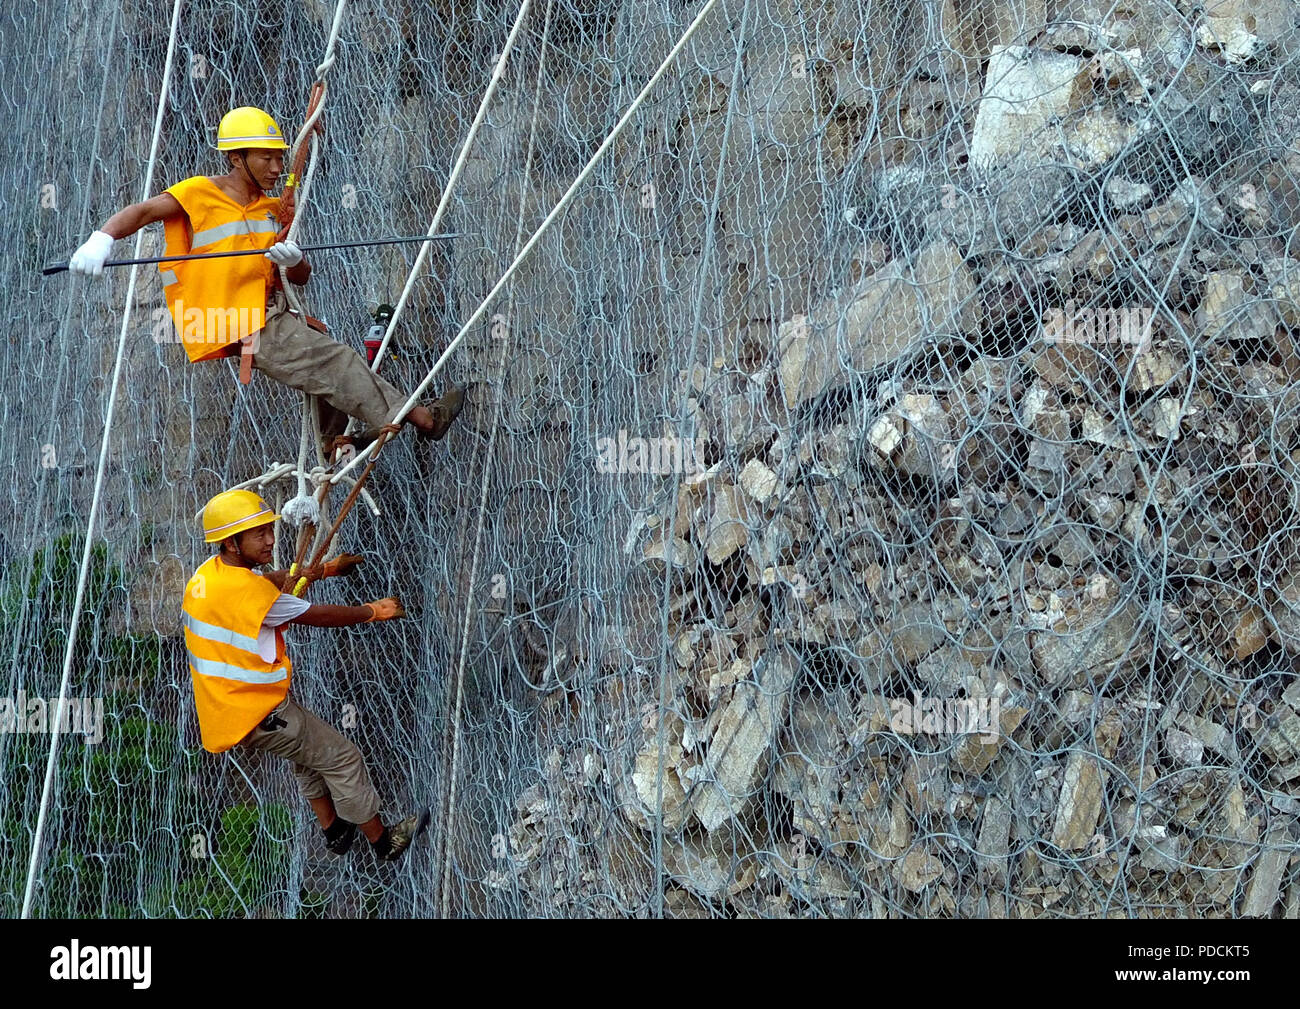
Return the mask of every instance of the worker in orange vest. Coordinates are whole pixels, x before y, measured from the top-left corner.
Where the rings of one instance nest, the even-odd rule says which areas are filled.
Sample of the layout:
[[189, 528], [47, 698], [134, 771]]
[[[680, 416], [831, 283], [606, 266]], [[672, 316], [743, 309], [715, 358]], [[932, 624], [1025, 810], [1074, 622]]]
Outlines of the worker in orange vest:
[[[214, 496], [202, 511], [205, 542], [219, 545], [217, 553], [197, 569], [187, 584], [183, 604], [184, 628], [202, 744], [209, 752], [223, 752], [239, 744], [290, 760], [300, 791], [318, 817], [328, 851], [341, 855], [348, 852], [359, 828], [381, 860], [396, 861], [429, 822], [427, 809], [386, 828], [379, 815], [380, 801], [357, 746], [336, 730], [289, 697], [292, 667], [285, 645], [283, 627], [291, 623], [335, 628], [405, 616], [400, 600], [394, 596], [359, 606], [316, 605], [282, 591], [290, 574], [284, 570], [259, 575], [253, 570], [271, 561], [276, 515], [255, 492], [234, 489]], [[351, 574], [362, 558], [344, 554], [307, 575], [312, 579]]]
[[[217, 150], [225, 153], [228, 171], [224, 175], [191, 177], [144, 201], [120, 210], [75, 251], [69, 262], [70, 273], [101, 275], [115, 240], [130, 236], [148, 224], [163, 221], [167, 256], [266, 248], [266, 255], [160, 263], [159, 270], [177, 334], [192, 362], [239, 354], [242, 345], [252, 354], [252, 366], [278, 381], [325, 400], [336, 411], [359, 419], [374, 433], [388, 423], [408, 398], [373, 372], [355, 351], [331, 339], [289, 309], [274, 267], [285, 267], [289, 282], [306, 285], [312, 269], [295, 242], [275, 242], [282, 214], [281, 199], [267, 195], [282, 175], [287, 144], [273, 117], [258, 108], [246, 107], [231, 110], [218, 125]], [[424, 436], [441, 439], [463, 405], [463, 390], [455, 387], [432, 407], [416, 406], [405, 416]], [[322, 430], [335, 434], [342, 432], [341, 416], [322, 410]]]

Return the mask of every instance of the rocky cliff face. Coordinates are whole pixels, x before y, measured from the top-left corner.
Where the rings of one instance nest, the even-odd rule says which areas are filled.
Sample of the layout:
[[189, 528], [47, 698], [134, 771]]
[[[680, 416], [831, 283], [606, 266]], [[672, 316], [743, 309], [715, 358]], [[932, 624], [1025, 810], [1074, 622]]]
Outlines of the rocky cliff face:
[[[694, 50], [696, 82], [659, 101], [642, 168], [623, 175], [657, 183], [652, 249], [679, 271], [657, 310], [681, 353], [647, 351], [684, 365], [666, 389], [669, 432], [694, 437], [700, 468], [649, 482], [624, 536], [623, 552], [651, 575], [612, 633], [624, 646], [577, 657], [602, 663], [593, 702], [605, 729], [594, 741], [574, 735], [588, 720], [564, 705], [541, 709], [542, 780], [523, 794], [493, 884], [555, 888], [554, 907], [593, 906], [588, 880], [608, 878], [614, 849], [601, 845], [575, 881], [568, 842], [605, 809], [601, 822], [629, 853], [661, 847], [666, 906], [678, 915], [838, 913], [1023, 916], [1108, 914], [1117, 884], [1137, 913], [1275, 914], [1298, 899], [1272, 846], [1294, 842], [1297, 702], [1288, 589], [1294, 536], [1294, 348], [1297, 141], [1294, 8], [1222, 4], [1198, 14], [1153, 2], [1110, 10], [1084, 4], [930, 5], [930, 20], [892, 5], [893, 33], [867, 8], [797, 15], [739, 37], [738, 11]], [[608, 912], [654, 886], [651, 872], [595, 905]], [[1273, 853], [1252, 872], [1233, 871], [1261, 841]]]

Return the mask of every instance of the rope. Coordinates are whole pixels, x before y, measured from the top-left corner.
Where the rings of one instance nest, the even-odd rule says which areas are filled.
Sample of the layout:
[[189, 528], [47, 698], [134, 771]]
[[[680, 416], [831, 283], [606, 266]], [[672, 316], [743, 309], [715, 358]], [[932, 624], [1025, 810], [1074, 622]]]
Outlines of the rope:
[[[450, 200], [452, 189], [461, 174], [469, 152], [503, 72], [504, 67], [533, 0], [524, 0], [499, 58], [478, 112], [454, 165], [427, 233], [434, 234]], [[400, 418], [410, 409], [408, 404], [397, 420], [381, 429], [381, 436], [367, 448], [365, 455], [370, 461], [360, 477], [354, 481], [353, 488], [330, 529], [319, 543], [310, 569], [322, 559], [359, 494], [365, 493], [364, 486], [373, 469], [373, 462], [385, 442], [400, 430]], [[413, 288], [417, 273], [427, 256], [431, 243], [425, 242], [421, 247], [380, 348], [371, 366], [373, 370], [377, 369], [393, 332], [393, 328]], [[336, 12], [335, 28], [327, 49], [327, 57], [318, 69], [317, 87], [321, 87], [321, 100], [298, 135], [300, 139], [312, 128], [323, 109], [324, 73], [333, 62], [332, 48], [336, 40], [340, 14]], [[308, 523], [303, 528], [296, 560], [289, 570], [295, 576], [303, 569], [308, 542], [317, 529], [315, 523]], [[305, 202], [316, 164], [316, 138], [313, 134], [311, 156], [302, 190], [302, 198]], [[304, 576], [295, 584], [294, 595], [300, 595], [309, 581]], [[300, 220], [295, 216], [290, 229], [290, 235]], [[367, 499], [376, 515], [378, 511], [367, 493]], [[350, 419], [347, 431], [353, 429], [356, 420]], [[306, 452], [305, 442], [300, 449], [300, 459]], [[347, 1], [340, 0], [340, 11]], [[322, 489], [320, 503], [325, 498]], [[331, 478], [331, 484], [339, 481]]]
[[[686, 361], [694, 361], [700, 332], [709, 257], [716, 249], [716, 233], [733, 123], [736, 119], [739, 88], [733, 86], [729, 91], [728, 105], [719, 150], [716, 172], [698, 272], [700, 280], [693, 309], [690, 349]], [[663, 788], [666, 754], [666, 717], [669, 707], [669, 672], [667, 666], [668, 653], [666, 648], [661, 655], [656, 740], [658, 758], [656, 772], [656, 797], [652, 852], [656, 877], [653, 904], [656, 917], [663, 918], [663, 845], [664, 837], [663, 814]], [[748, 26], [751, 4], [746, 0], [738, 33], [732, 80], [739, 81], [742, 72], [743, 48]], [[668, 633], [672, 578], [672, 563], [667, 563], [665, 570], [660, 626], [664, 641], [669, 640]], [[675, 541], [678, 501], [682, 482], [674, 480], [667, 529], [663, 535], [667, 550]], [[688, 382], [679, 394], [678, 417], [685, 417]]]
[[[505, 66], [533, 0], [523, 0], [513, 25], [499, 56], [474, 118], [443, 189], [440, 200], [426, 233], [436, 234], [451, 199], [452, 192], [462, 173], [472, 147], [503, 74]], [[417, 277], [432, 247], [432, 243], [422, 243], [417, 257], [408, 274], [407, 280], [396, 304], [383, 339], [371, 365], [372, 371], [377, 371], [401, 316], [414, 288]], [[409, 403], [397, 420], [411, 407]]]
[[[472, 146], [531, 4], [532, 0], [523, 0], [514, 24], [495, 66], [477, 113], [450, 173], [427, 233], [435, 234], [450, 202], [452, 191], [462, 172]], [[318, 120], [323, 113], [326, 88], [325, 75], [335, 60], [334, 49], [347, 0], [340, 0], [324, 58], [318, 68], [307, 117], [295, 141], [296, 151], [310, 132], [311, 152], [301, 190], [301, 200], [305, 205], [318, 160]], [[426, 259], [432, 242], [422, 243], [371, 368], [377, 370], [416, 280], [416, 276]], [[319, 560], [328, 550], [343, 518], [350, 510], [359, 493], [364, 493], [373, 512], [380, 513], [363, 486], [374, 468], [371, 463], [356, 481], [338, 517], [318, 547], [315, 555]], [[293, 513], [309, 510], [310, 506], [298, 505], [298, 501], [309, 501], [304, 492], [302, 461], [305, 457], [307, 433], [305, 423], [303, 441], [300, 447], [299, 496], [289, 503]], [[304, 561], [307, 543], [315, 532], [315, 522], [307, 522], [300, 533], [301, 541], [291, 573], [298, 574]], [[382, 436], [369, 446], [366, 455], [373, 459], [389, 436], [390, 431], [386, 427]], [[300, 309], [290, 290], [284, 268], [280, 267], [280, 274], [283, 287], [292, 306]], [[286, 234], [289, 241], [295, 236], [301, 219], [294, 211]], [[306, 579], [300, 579], [294, 591], [298, 595], [306, 586]], [[355, 420], [350, 418], [348, 430], [354, 429]], [[410, 409], [408, 404], [401, 416]]]
[[296, 474], [297, 480], [297, 494], [286, 507], [283, 518], [300, 527], [303, 523], [316, 523], [319, 518], [319, 512], [311, 506], [314, 502], [308, 491], [308, 475], [306, 469], [307, 450], [312, 439], [314, 426], [311, 421], [311, 396], [303, 392], [300, 443]]
[[[704, 19], [720, 0], [706, 0], [700, 11], [687, 29], [564, 194], [531, 237], [528, 242], [451, 341], [419, 385], [393, 419], [393, 423], [400, 423], [419, 400], [434, 378], [470, 331], [483, 317], [498, 295], [572, 201], [577, 192], [611, 148], [655, 86], [698, 29]], [[365, 460], [373, 448], [373, 444], [357, 454], [330, 479], [336, 481]]]
[[[91, 559], [94, 533], [99, 510], [127, 337], [132, 310], [139, 267], [132, 265], [124, 301], [125, 307], [117, 347], [83, 552], [68, 633], [54, 725], [62, 724], [66, 711], [67, 692]], [[22, 918], [29, 918], [52, 791], [61, 733], [50, 733], [50, 746], [21, 913]], [[151, 193], [176, 45], [182, 0], [174, 0], [169, 40], [155, 118], [150, 151], [141, 198], [146, 200]], [[136, 237], [136, 257], [141, 256], [145, 236], [142, 230]]]
[[[452, 747], [445, 825], [439, 831], [443, 838], [454, 836], [458, 805], [458, 781], [461, 744], [461, 720], [465, 673], [469, 646], [471, 617], [473, 612], [473, 587], [476, 583], [490, 478], [505, 390], [504, 384], [495, 402], [489, 438], [480, 455], [483, 472], [480, 491], [478, 516], [474, 536], [465, 610], [461, 630], [461, 645], [456, 676], [454, 711], [451, 723]], [[545, 64], [553, 11], [553, 0], [548, 0], [541, 42], [529, 135], [519, 187], [519, 205], [513, 255], [518, 255], [523, 237], [524, 216], [527, 206], [527, 187], [529, 183]], [[440, 914], [445, 920], [449, 915], [450, 876], [452, 860], [447, 852], [439, 850], [443, 865]], [[509, 327], [501, 348], [497, 374], [503, 375], [510, 335]]]
[[312, 559], [311, 568], [321, 562], [344, 519], [352, 508], [360, 494], [364, 493], [364, 485], [373, 470], [380, 451], [385, 443], [400, 431], [400, 425], [390, 424], [380, 429], [380, 434], [375, 444], [375, 450], [367, 467], [355, 482], [352, 490], [345, 499], [333, 524]]
[[[328, 89], [327, 74], [337, 60], [336, 47], [349, 0], [338, 0], [324, 54], [315, 71], [316, 77], [310, 92], [306, 115], [293, 143], [293, 161], [282, 201], [282, 211], [287, 217], [279, 240], [294, 241], [300, 231], [302, 216], [298, 213], [299, 205], [306, 205], [319, 160], [321, 125]], [[314, 439], [313, 397], [304, 393], [302, 399], [302, 416], [297, 475], [298, 493], [286, 506], [285, 518], [298, 526], [299, 541], [291, 573], [296, 574], [319, 522], [325, 492], [314, 498], [307, 491], [306, 455]], [[290, 308], [303, 315], [303, 306], [288, 279], [286, 267], [277, 267], [280, 284]], [[367, 503], [377, 515], [379, 509], [367, 493]], [[303, 175], [304, 144], [310, 144]], [[306, 580], [300, 580], [294, 594], [306, 588]]]

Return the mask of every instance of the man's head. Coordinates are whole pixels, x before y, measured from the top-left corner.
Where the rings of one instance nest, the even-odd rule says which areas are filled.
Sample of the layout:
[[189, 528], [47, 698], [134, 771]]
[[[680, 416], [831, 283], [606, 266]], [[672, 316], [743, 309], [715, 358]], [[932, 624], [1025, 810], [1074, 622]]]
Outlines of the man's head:
[[217, 149], [225, 153], [232, 172], [262, 191], [273, 189], [283, 172], [284, 152], [288, 146], [278, 125], [268, 113], [254, 107], [242, 107], [231, 110], [223, 117], [218, 128]]
[[216, 495], [206, 505], [203, 512], [205, 542], [218, 544], [221, 555], [231, 562], [253, 567], [271, 562], [274, 541], [274, 521], [279, 518], [256, 493], [245, 490], [230, 490]]

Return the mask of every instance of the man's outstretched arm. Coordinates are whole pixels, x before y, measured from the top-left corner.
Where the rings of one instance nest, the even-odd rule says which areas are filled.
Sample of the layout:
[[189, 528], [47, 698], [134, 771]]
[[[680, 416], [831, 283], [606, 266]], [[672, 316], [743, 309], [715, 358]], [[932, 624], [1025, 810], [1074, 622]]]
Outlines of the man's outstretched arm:
[[405, 616], [405, 611], [397, 597], [390, 597], [359, 606], [346, 606], [313, 604], [303, 613], [289, 622], [314, 626], [339, 627], [375, 621], [387, 620]]
[[104, 263], [108, 260], [114, 240], [128, 237], [146, 225], [175, 216], [184, 212], [179, 202], [170, 194], [165, 192], [148, 200], [130, 205], [113, 215], [78, 248], [69, 261], [69, 272], [99, 276], [103, 272]]
[[115, 239], [121, 239], [130, 236], [146, 225], [175, 216], [184, 212], [180, 203], [169, 193], [164, 192], [150, 199], [127, 206], [108, 219], [100, 230]]

